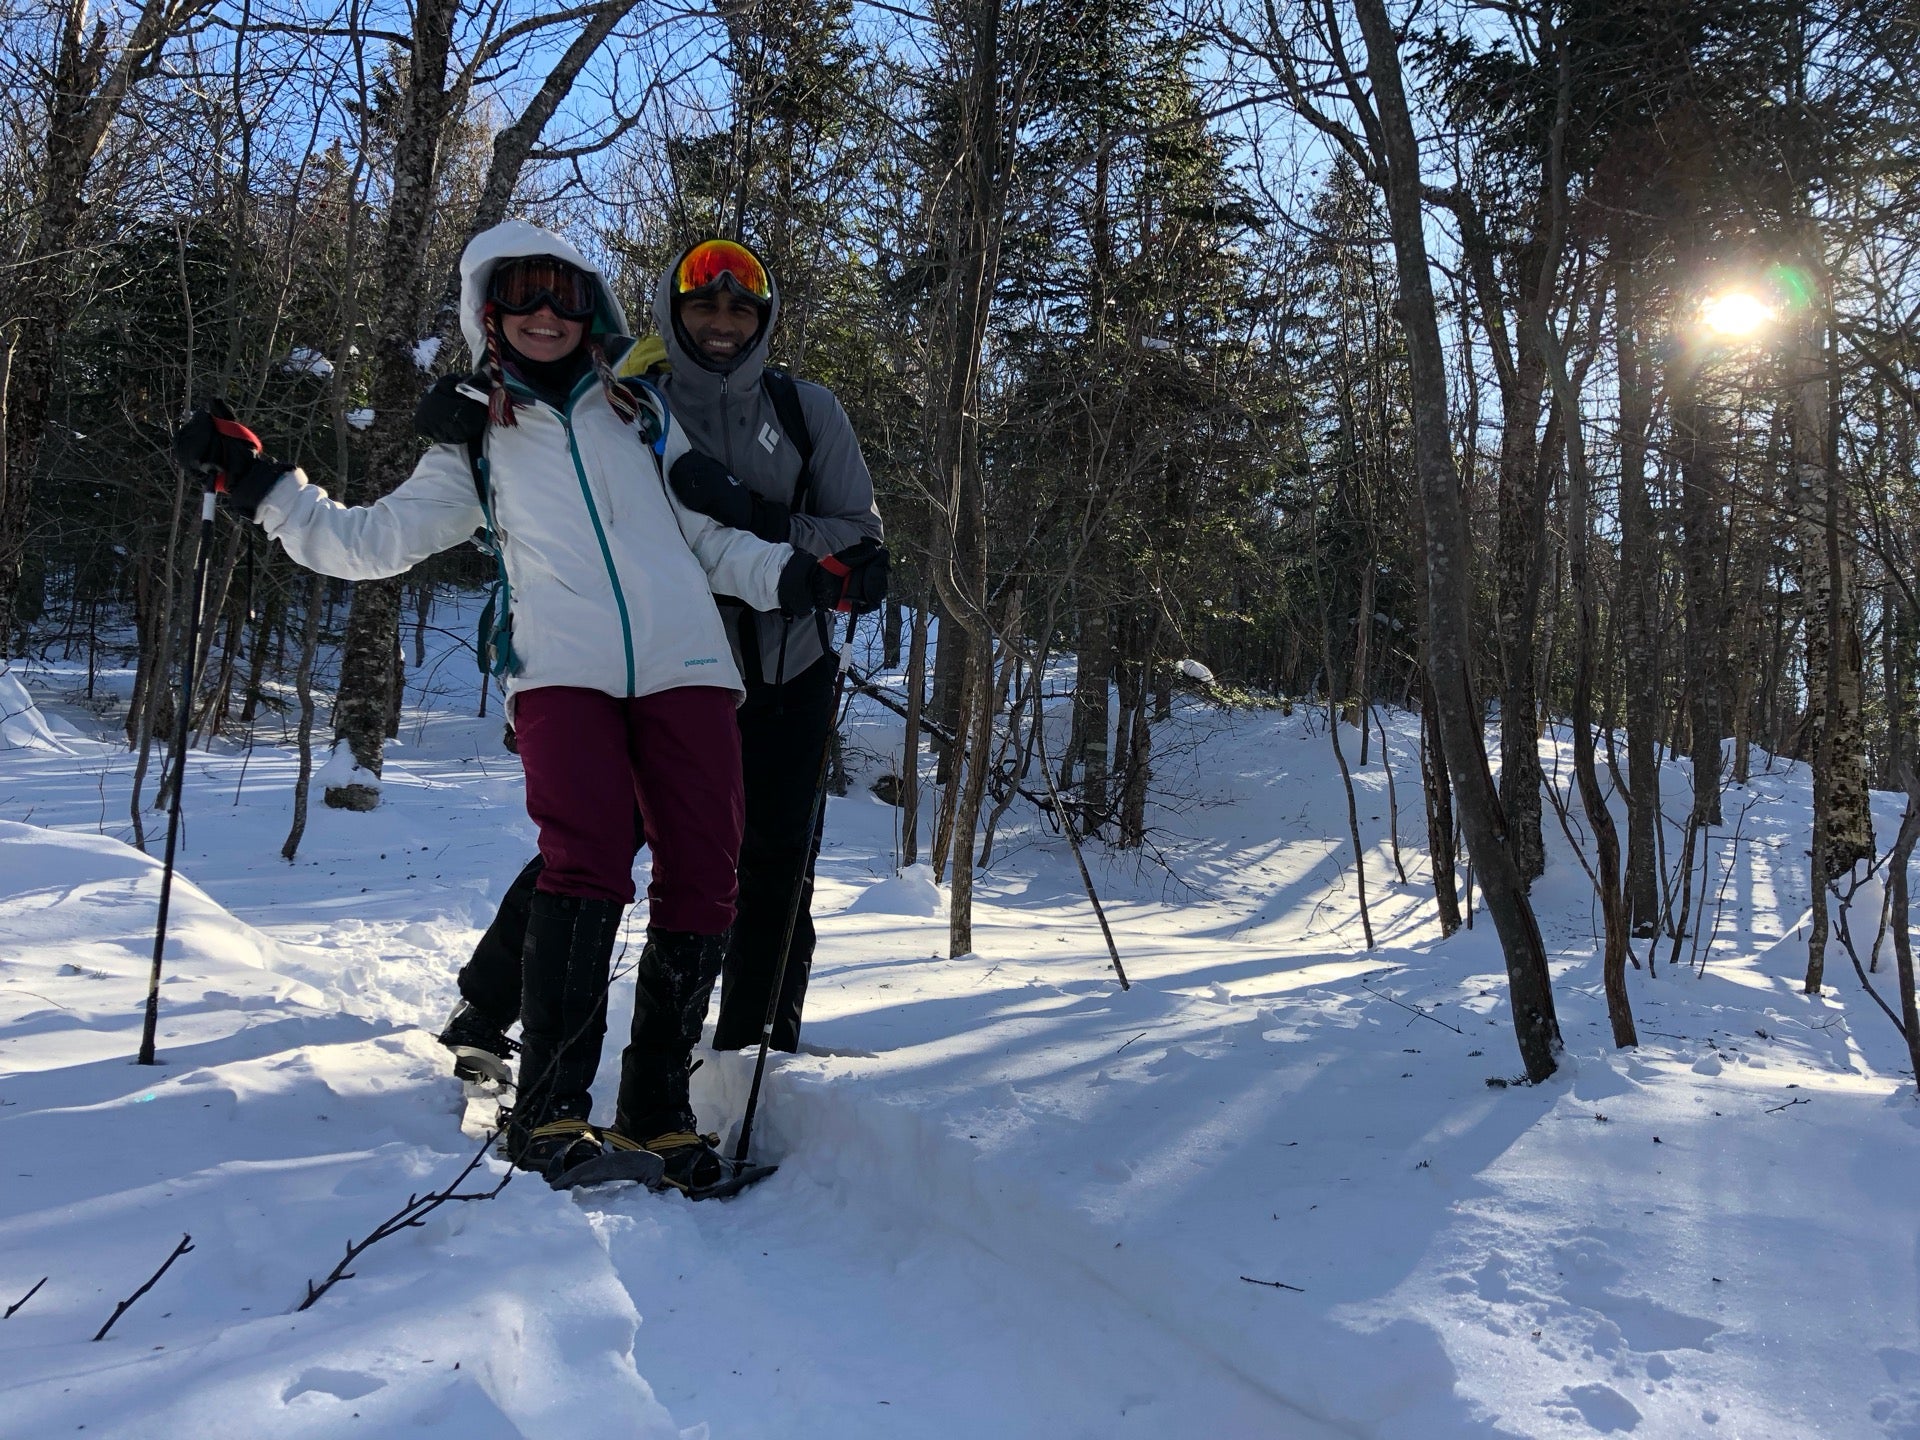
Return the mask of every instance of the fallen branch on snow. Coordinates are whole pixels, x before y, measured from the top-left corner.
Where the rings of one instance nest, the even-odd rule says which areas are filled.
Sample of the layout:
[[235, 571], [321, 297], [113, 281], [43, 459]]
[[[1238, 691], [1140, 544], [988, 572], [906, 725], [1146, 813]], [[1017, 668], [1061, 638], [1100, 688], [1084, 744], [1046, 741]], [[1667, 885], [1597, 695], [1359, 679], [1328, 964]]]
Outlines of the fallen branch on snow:
[[443, 1189], [422, 1195], [410, 1194], [405, 1205], [359, 1240], [348, 1242], [343, 1257], [320, 1283], [307, 1282], [307, 1294], [294, 1313], [306, 1311], [334, 1285], [354, 1275], [347, 1267], [371, 1246], [405, 1229], [422, 1226], [426, 1216], [447, 1202], [487, 1200], [497, 1196], [513, 1178], [515, 1170], [510, 1166], [490, 1190], [461, 1193], [459, 1187], [485, 1158], [498, 1133], [491, 1130], [460, 1173]]
[[27, 1304], [50, 1277], [44, 1276], [35, 1284], [19, 1300], [8, 1306], [2, 1318], [11, 1319], [15, 1313]]
[[1245, 1282], [1265, 1287], [1285, 1290], [1297, 1293], [1306, 1293], [1303, 1288], [1282, 1282], [1263, 1280], [1241, 1274], [1240, 1279]]
[[113, 1313], [92, 1339], [96, 1342], [103, 1340], [118, 1319], [140, 1298], [152, 1288], [176, 1260], [193, 1249], [190, 1234], [183, 1234], [182, 1239], [167, 1258], [153, 1274], [127, 1298], [118, 1304]]

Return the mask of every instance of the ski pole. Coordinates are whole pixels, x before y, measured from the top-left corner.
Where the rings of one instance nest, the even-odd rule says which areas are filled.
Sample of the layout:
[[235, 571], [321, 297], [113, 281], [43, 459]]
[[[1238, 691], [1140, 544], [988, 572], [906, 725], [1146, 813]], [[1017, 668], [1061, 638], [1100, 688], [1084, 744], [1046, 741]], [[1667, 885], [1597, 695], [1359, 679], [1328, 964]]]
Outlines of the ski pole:
[[192, 599], [187, 618], [181, 698], [173, 753], [172, 784], [155, 941], [138, 1064], [155, 1065], [155, 1043], [160, 982], [184, 784], [184, 774], [194, 697], [197, 649], [209, 558], [212, 548], [217, 495], [215, 477], [210, 475], [202, 497], [201, 520], [192, 584]]
[[789, 952], [806, 888], [807, 869], [811, 861], [811, 846], [823, 813], [834, 738], [838, 728], [840, 707], [852, 658], [852, 646], [859, 615], [850, 611], [845, 637], [839, 650], [829, 727], [823, 744], [807, 829], [809, 851], [794, 884], [763, 1023], [763, 1031], [752, 1081], [733, 1158], [736, 1167], [747, 1164], [751, 1134], [788, 965]]

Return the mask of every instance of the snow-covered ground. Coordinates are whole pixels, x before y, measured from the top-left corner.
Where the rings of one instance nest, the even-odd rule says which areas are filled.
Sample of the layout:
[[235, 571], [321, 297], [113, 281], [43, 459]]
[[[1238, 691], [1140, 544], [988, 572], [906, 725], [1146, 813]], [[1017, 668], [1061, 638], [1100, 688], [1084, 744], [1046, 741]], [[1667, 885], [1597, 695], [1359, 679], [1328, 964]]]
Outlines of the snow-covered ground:
[[[125, 842], [130, 760], [57, 666], [25, 672], [41, 710], [8, 721], [0, 778], [0, 1308], [47, 1280], [0, 1328], [0, 1435], [173, 1437], [1170, 1437], [1920, 1437], [1919, 1112], [1898, 1039], [1837, 953], [1822, 997], [1803, 996], [1807, 775], [1783, 763], [1729, 794], [1708, 900], [1718, 928], [1700, 963], [1630, 976], [1642, 1046], [1612, 1050], [1598, 981], [1591, 887], [1550, 818], [1551, 870], [1535, 890], [1569, 1051], [1559, 1076], [1520, 1086], [1496, 946], [1487, 924], [1441, 943], [1431, 915], [1412, 725], [1389, 718], [1407, 884], [1394, 875], [1380, 759], [1356, 771], [1377, 948], [1363, 949], [1341, 785], [1318, 717], [1184, 707], [1160, 732], [1174, 807], [1156, 814], [1159, 863], [1088, 851], [1134, 986], [1120, 990], [1065, 847], [1016, 806], [978, 888], [976, 954], [949, 961], [937, 894], [893, 875], [895, 812], [860, 786], [830, 806], [806, 1054], [773, 1064], [758, 1137], [781, 1172], [736, 1201], [699, 1206], [622, 1187], [560, 1195], [525, 1177], [371, 1247], [312, 1309], [295, 1313], [308, 1285], [409, 1197], [453, 1180], [476, 1149], [434, 1031], [453, 1002], [455, 972], [533, 842], [497, 719], [472, 720], [471, 662], [451, 660], [408, 715], [376, 813], [315, 811], [297, 862], [281, 861], [294, 760], [277, 744], [193, 754], [162, 1001], [159, 1068], [135, 1067], [159, 867]], [[726, 1130], [744, 1099], [751, 1057], [719, 1056], [695, 1077], [704, 1123]], [[869, 775], [899, 751], [898, 722], [862, 706], [853, 749]], [[95, 1345], [93, 1333], [188, 1233], [194, 1246]], [[490, 1189], [502, 1171], [488, 1160], [466, 1188]]]

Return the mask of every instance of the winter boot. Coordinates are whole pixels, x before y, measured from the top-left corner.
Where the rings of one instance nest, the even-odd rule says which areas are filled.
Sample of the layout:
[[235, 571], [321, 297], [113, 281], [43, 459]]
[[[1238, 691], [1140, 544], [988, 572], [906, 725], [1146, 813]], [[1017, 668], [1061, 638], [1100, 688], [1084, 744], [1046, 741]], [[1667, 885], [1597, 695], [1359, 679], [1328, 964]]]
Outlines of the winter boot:
[[666, 1170], [655, 1188], [668, 1187], [696, 1196], [731, 1178], [732, 1164], [717, 1152], [718, 1136], [684, 1131], [665, 1132], [643, 1142], [631, 1138], [617, 1130], [603, 1132], [603, 1141], [612, 1150], [644, 1150], [660, 1157]]
[[726, 946], [726, 935], [701, 935], [652, 929], [637, 970], [635, 1003], [630, 1040], [624, 1052], [615, 1131], [644, 1144], [654, 1136], [693, 1133], [697, 1127], [689, 1099], [690, 1055], [698, 1042]]
[[502, 1030], [510, 1027], [518, 1018], [523, 993], [522, 966], [529, 912], [545, 864], [538, 854], [516, 876], [458, 978], [460, 996], [487, 1015], [500, 1021]]
[[524, 1168], [547, 1168], [528, 1162], [547, 1153], [537, 1142], [566, 1138], [548, 1126], [562, 1122], [578, 1122], [568, 1147], [583, 1136], [597, 1147], [586, 1125], [591, 1109], [591, 1089], [604, 1039], [609, 965], [623, 905], [617, 901], [536, 893], [530, 906], [523, 966], [522, 1037], [516, 1105], [508, 1133], [509, 1155]]
[[598, 1132], [608, 1151], [604, 1164], [635, 1164], [644, 1158], [659, 1168], [641, 1182], [656, 1190], [675, 1189], [692, 1201], [730, 1197], [776, 1172], [776, 1164], [741, 1163], [718, 1152], [718, 1135], [687, 1132], [665, 1132], [643, 1143], [612, 1129]]
[[551, 1182], [606, 1153], [603, 1144], [584, 1116], [554, 1115], [536, 1126], [523, 1123], [518, 1110], [508, 1119], [504, 1142], [506, 1155], [517, 1168], [541, 1174]]
[[438, 1038], [439, 1042], [453, 1053], [455, 1077], [468, 1084], [498, 1087], [510, 1086], [513, 1078], [511, 1064], [516, 1045], [505, 1033], [506, 1026], [463, 999], [456, 1007]]

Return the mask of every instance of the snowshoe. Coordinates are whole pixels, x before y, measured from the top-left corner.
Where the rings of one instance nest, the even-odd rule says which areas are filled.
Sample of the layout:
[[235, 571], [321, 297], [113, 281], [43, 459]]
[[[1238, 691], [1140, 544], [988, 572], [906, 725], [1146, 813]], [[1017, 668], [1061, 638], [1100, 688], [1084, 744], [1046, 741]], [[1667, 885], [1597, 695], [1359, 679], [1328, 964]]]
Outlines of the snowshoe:
[[474, 1091], [477, 1086], [484, 1093], [508, 1089], [513, 1085], [512, 1057], [519, 1047], [507, 1036], [503, 1028], [464, 999], [456, 1008], [438, 1039], [454, 1055], [454, 1075], [468, 1086], [469, 1099], [480, 1098]]
[[596, 1155], [547, 1178], [554, 1189], [569, 1189], [613, 1183], [636, 1183], [652, 1189], [659, 1189], [665, 1173], [665, 1162], [661, 1157], [645, 1149], [635, 1150], [603, 1149]]
[[677, 1190], [691, 1200], [719, 1199], [729, 1197], [774, 1173], [778, 1166], [761, 1164], [739, 1164], [717, 1151], [718, 1136], [682, 1131], [666, 1132], [642, 1144], [614, 1130], [600, 1132], [607, 1146], [626, 1153], [650, 1153], [662, 1163], [661, 1177], [649, 1188]]
[[559, 1178], [604, 1155], [605, 1151], [596, 1133], [584, 1118], [562, 1117], [528, 1128], [510, 1120], [503, 1134], [502, 1147], [507, 1157], [517, 1168], [540, 1174], [558, 1187]]

